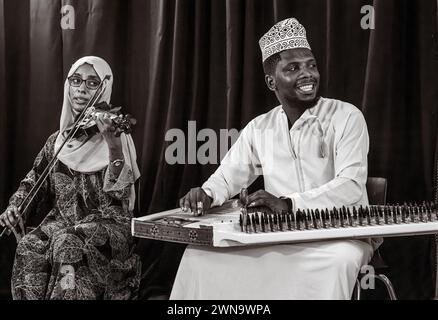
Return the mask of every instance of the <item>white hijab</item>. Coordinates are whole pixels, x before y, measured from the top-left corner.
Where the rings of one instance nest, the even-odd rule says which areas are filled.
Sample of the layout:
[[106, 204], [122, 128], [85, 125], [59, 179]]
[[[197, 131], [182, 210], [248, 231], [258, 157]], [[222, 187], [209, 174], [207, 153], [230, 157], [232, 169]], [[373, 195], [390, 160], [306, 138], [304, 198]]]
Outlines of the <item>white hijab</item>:
[[[109, 152], [107, 144], [102, 135], [99, 133], [84, 143], [75, 139], [63, 147], [57, 158], [68, 167], [76, 171], [83, 173], [92, 173], [104, 169], [109, 163]], [[111, 69], [107, 62], [99, 57], [91, 56], [87, 56], [80, 59], [73, 64], [68, 74], [67, 78], [75, 73], [78, 68], [84, 64], [92, 65], [101, 80], [109, 74], [110, 78], [103, 86], [103, 91], [98, 102], [105, 102], [109, 104], [112, 92], [113, 76]], [[74, 123], [77, 113], [73, 109], [69, 94], [69, 81], [66, 79], [64, 86], [64, 97], [60, 122], [60, 131], [55, 143], [55, 150], [58, 150], [61, 145], [64, 141], [64, 137], [63, 133]], [[135, 181], [141, 176], [136, 161], [136, 150], [131, 136], [123, 133], [121, 135], [122, 148], [126, 164], [131, 167]], [[134, 185], [132, 185], [129, 201], [129, 210], [133, 211], [135, 200], [135, 192]]]

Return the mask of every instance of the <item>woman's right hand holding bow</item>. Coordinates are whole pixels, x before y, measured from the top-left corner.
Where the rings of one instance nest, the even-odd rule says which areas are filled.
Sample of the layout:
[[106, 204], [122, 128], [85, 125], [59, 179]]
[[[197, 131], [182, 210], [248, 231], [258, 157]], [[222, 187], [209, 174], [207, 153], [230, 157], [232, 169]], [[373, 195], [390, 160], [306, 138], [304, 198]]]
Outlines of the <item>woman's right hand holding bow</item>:
[[[19, 213], [19, 209], [15, 206], [9, 206], [0, 216], [0, 224], [2, 227], [6, 227], [8, 229], [13, 232], [17, 240], [17, 242], [21, 240], [23, 234], [24, 236], [25, 232], [25, 229], [23, 220], [20, 214]], [[19, 230], [17, 233], [17, 225]]]

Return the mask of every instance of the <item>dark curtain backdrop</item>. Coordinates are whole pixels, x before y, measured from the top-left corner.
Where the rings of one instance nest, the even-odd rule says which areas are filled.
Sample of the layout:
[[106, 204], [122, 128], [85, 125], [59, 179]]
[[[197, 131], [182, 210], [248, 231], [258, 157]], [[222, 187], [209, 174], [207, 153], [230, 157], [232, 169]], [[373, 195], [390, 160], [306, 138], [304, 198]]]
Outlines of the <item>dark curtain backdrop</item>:
[[[437, 0], [273, 0], [124, 0], [0, 0], [0, 208], [6, 208], [8, 199], [26, 173], [49, 134], [57, 130], [62, 101], [63, 84], [70, 65], [82, 55], [98, 55], [107, 60], [113, 69], [115, 78], [112, 103], [122, 106], [138, 120], [134, 135], [142, 178], [139, 184], [140, 204], [136, 214], [141, 215], [175, 207], [178, 199], [192, 187], [200, 185], [215, 169], [217, 165], [168, 165], [164, 157], [166, 147], [165, 134], [170, 128], [179, 128], [187, 133], [187, 121], [196, 120], [197, 131], [209, 127], [218, 133], [220, 129], [241, 129], [254, 117], [277, 105], [275, 98], [265, 87], [258, 40], [276, 21], [293, 16], [306, 26], [310, 43], [317, 58], [322, 78], [321, 90], [324, 96], [345, 100], [354, 104], [363, 111], [368, 124], [371, 142], [369, 158], [369, 176], [385, 176], [389, 180], [388, 201], [397, 202], [433, 199], [434, 154], [437, 132], [437, 110], [438, 56], [436, 44]], [[433, 293], [433, 237], [413, 237], [388, 239], [381, 250], [390, 267], [395, 287], [400, 297], [408, 299], [429, 298]], [[139, 241], [138, 251], [143, 253], [145, 276], [142, 289], [145, 294], [169, 289], [184, 247], [150, 241]], [[0, 242], [0, 281], [4, 296], [8, 297], [10, 272], [15, 248], [13, 238]], [[363, 30], [360, 26], [362, 5], [373, 5], [376, 13], [375, 30]], [[67, 3], [75, 8], [75, 30], [60, 29], [61, 7]]]

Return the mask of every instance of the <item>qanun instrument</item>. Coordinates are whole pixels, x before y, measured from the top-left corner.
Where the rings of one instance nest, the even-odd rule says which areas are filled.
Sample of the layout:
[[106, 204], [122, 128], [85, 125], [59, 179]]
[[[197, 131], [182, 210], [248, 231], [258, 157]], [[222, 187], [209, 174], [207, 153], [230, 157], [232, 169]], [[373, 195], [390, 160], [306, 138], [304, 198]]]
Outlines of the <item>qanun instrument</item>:
[[359, 239], [375, 237], [388, 237], [433, 234], [438, 233], [438, 205], [433, 202], [425, 202], [421, 204], [385, 205], [374, 205], [368, 206], [298, 210], [294, 212], [275, 213], [265, 208], [250, 208], [240, 207], [238, 199], [227, 203], [223, 206], [209, 210], [205, 216], [196, 217], [179, 209], [153, 214], [132, 220], [132, 236], [150, 239], [206, 246], [223, 247], [320, 241], [340, 239]]

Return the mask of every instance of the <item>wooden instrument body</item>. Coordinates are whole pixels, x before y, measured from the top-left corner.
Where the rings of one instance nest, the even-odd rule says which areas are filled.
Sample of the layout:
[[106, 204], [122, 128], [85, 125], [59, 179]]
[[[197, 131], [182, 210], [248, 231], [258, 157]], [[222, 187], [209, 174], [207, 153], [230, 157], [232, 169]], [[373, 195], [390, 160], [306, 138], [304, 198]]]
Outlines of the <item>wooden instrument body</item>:
[[359, 239], [377, 237], [387, 237], [421, 235], [438, 233], [438, 218], [435, 211], [429, 217], [425, 215], [422, 221], [417, 220], [413, 222], [408, 219], [404, 222], [400, 221], [395, 223], [390, 219], [386, 224], [382, 221], [379, 225], [375, 223], [360, 225], [350, 226], [346, 224], [342, 227], [314, 228], [310, 223], [308, 229], [294, 230], [279, 230], [264, 232], [243, 232], [239, 220], [241, 213], [236, 201], [225, 206], [213, 209], [207, 215], [196, 217], [189, 213], [184, 213], [180, 208], [138, 218], [132, 219], [132, 236], [158, 240], [216, 247], [225, 247], [307, 242], [346, 239]]

